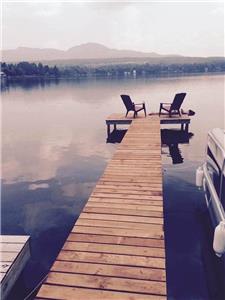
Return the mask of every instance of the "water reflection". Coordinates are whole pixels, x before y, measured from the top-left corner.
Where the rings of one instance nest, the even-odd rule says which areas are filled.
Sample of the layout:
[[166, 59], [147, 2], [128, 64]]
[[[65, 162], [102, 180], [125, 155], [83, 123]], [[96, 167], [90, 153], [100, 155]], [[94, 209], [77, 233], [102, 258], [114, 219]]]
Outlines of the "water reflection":
[[[2, 93], [2, 208], [2, 234], [26, 234], [31, 235], [31, 246], [32, 258], [24, 272], [26, 291], [31, 290], [47, 272], [58, 253], [81, 210], [115, 149], [114, 143], [121, 142], [126, 130], [114, 131], [105, 144], [106, 133], [104, 121], [109, 114], [124, 112], [124, 108], [119, 95], [126, 93], [139, 102], [145, 101], [149, 112], [158, 111], [159, 103], [163, 100], [169, 99], [178, 91], [183, 90], [187, 91], [187, 100], [184, 105], [197, 111], [191, 122], [191, 130], [196, 135], [190, 140], [191, 136], [182, 136], [178, 132], [179, 138], [174, 139], [167, 131], [166, 138], [163, 144], [172, 148], [163, 156], [165, 172], [165, 194], [171, 201], [164, 200], [169, 205], [175, 205], [171, 208], [173, 216], [180, 216], [175, 209], [181, 210], [180, 200], [185, 193], [182, 209], [187, 205], [187, 211], [193, 203], [196, 191], [193, 185], [194, 179], [194, 170], [203, 159], [207, 130], [213, 127], [222, 127], [224, 120], [224, 76], [201, 76], [184, 78], [161, 78], [126, 80], [109, 80], [77, 81], [73, 80], [54, 82], [15, 82], [9, 85]], [[185, 163], [171, 166], [171, 158], [166, 156], [178, 152], [177, 147]], [[174, 245], [174, 228], [169, 227], [171, 244]], [[191, 280], [192, 276], [185, 280], [180, 273], [173, 272], [179, 274], [180, 284]], [[186, 258], [182, 261], [184, 270], [189, 262]], [[180, 227], [179, 219], [173, 226]], [[188, 193], [192, 187], [194, 194]], [[186, 222], [188, 231], [190, 222]], [[175, 260], [172, 270], [177, 265]], [[196, 243], [191, 244], [196, 249]], [[10, 299], [24, 299], [18, 297]]]
[[121, 143], [121, 142], [127, 131], [127, 129], [114, 129], [108, 136], [106, 140], [106, 143]]
[[[175, 164], [179, 164], [183, 163], [184, 159], [182, 155], [181, 151], [179, 147], [179, 144], [189, 144], [190, 139], [195, 135], [191, 132], [187, 132], [186, 130], [166, 129], [161, 129], [161, 142], [163, 150], [163, 154], [165, 154], [169, 155], [172, 159], [172, 163]], [[114, 129], [108, 136], [106, 140], [106, 143], [121, 143], [121, 142], [127, 131], [127, 129]], [[170, 153], [166, 153], [165, 148], [167, 148], [168, 146], [169, 152]]]
[[[189, 144], [189, 140], [194, 136], [194, 134], [185, 130], [167, 129], [161, 129], [161, 140], [162, 148], [164, 148], [168, 147], [169, 149], [169, 155], [172, 159], [172, 163], [175, 164], [179, 164], [183, 163], [184, 159], [182, 155], [181, 151], [179, 148], [179, 144]], [[164, 154], [166, 154], [164, 149]]]
[[19, 80], [17, 79], [9, 79], [2, 81], [1, 82], [1, 89], [2, 91], [6, 91], [13, 88], [19, 88], [21, 87], [27, 90], [42, 88], [44, 88], [48, 87], [52, 85], [54, 86], [59, 84], [60, 80], [56, 78], [52, 79], [44, 78], [20, 78]]

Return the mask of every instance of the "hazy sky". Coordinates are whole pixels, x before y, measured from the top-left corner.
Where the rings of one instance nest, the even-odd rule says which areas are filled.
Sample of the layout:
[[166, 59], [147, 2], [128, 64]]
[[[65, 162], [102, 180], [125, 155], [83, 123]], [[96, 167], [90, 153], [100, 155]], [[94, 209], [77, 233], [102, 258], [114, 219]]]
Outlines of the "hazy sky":
[[65, 49], [87, 42], [97, 42], [113, 48], [122, 49], [128, 49], [165, 54], [179, 54], [191, 56], [224, 56], [224, 2], [188, 1], [172, 2], [168, 1], [160, 2], [143, 2], [113, 1], [65, 2], [53, 1], [25, 2], [4, 0], [2, 12], [3, 17], [2, 28], [2, 41], [4, 49], [15, 48], [19, 46], [37, 47], [42, 48], [48, 47], [52, 48]]

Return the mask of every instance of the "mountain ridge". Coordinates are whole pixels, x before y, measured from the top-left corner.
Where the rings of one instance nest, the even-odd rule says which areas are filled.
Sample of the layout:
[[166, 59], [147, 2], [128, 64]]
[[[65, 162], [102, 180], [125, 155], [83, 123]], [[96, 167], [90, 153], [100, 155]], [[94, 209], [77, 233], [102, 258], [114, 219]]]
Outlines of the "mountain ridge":
[[128, 58], [149, 58], [172, 57], [182, 57], [179, 55], [163, 55], [153, 52], [143, 52], [139, 51], [122, 49], [122, 50], [107, 47], [101, 44], [95, 43], [85, 43], [70, 48], [66, 50], [61, 50], [53, 48], [38, 48], [26, 47], [22, 46], [15, 49], [2, 50], [2, 61], [9, 62], [16, 62], [24, 60], [27, 61], [59, 60], [80, 59], [95, 59]]

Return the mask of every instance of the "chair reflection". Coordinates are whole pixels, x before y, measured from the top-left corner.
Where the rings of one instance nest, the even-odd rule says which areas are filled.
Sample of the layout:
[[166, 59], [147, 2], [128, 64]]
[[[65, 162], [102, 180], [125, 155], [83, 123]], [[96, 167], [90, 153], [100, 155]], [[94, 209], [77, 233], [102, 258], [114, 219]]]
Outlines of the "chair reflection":
[[188, 144], [190, 139], [194, 134], [190, 132], [187, 132], [183, 130], [167, 129], [161, 129], [161, 141], [162, 147], [168, 147], [169, 149], [169, 154], [172, 159], [173, 164], [179, 164], [183, 163], [184, 158], [183, 160], [182, 154], [178, 146], [180, 144]]
[[108, 136], [106, 140], [106, 143], [121, 143], [121, 142], [127, 131], [127, 129], [114, 129]]
[[[184, 158], [183, 160], [182, 154], [179, 148], [179, 144], [188, 144], [190, 139], [194, 134], [193, 133], [182, 130], [170, 129], [161, 129], [161, 142], [162, 148], [168, 147], [169, 149], [169, 155], [172, 159], [173, 164], [179, 164], [183, 163]], [[127, 129], [114, 129], [108, 136], [106, 140], [106, 143], [121, 143], [121, 142], [127, 131]]]

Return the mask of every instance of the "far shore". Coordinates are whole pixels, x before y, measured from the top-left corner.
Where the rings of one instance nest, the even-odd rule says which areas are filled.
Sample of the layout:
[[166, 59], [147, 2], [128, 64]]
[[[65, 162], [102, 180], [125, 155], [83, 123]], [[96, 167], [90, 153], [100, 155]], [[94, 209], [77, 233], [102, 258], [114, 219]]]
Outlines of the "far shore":
[[181, 77], [198, 76], [217, 75], [221, 75], [225, 74], [225, 72], [193, 72], [189, 73], [166, 73], [168, 74], [163, 73], [163, 74], [146, 75], [140, 76], [142, 75], [136, 76], [131, 75], [123, 76], [115, 76], [117, 75], [107, 76], [88, 75], [82, 76], [58, 76], [60, 77], [52, 76], [41, 76], [33, 75], [13, 76], [8, 76], [2, 77], [0, 78], [6, 81], [10, 80], [8, 81], [27, 80], [78, 80], [89, 80], [104, 79], [108, 80], [113, 79], [131, 79], [131, 80], [147, 78], [170, 78]]

